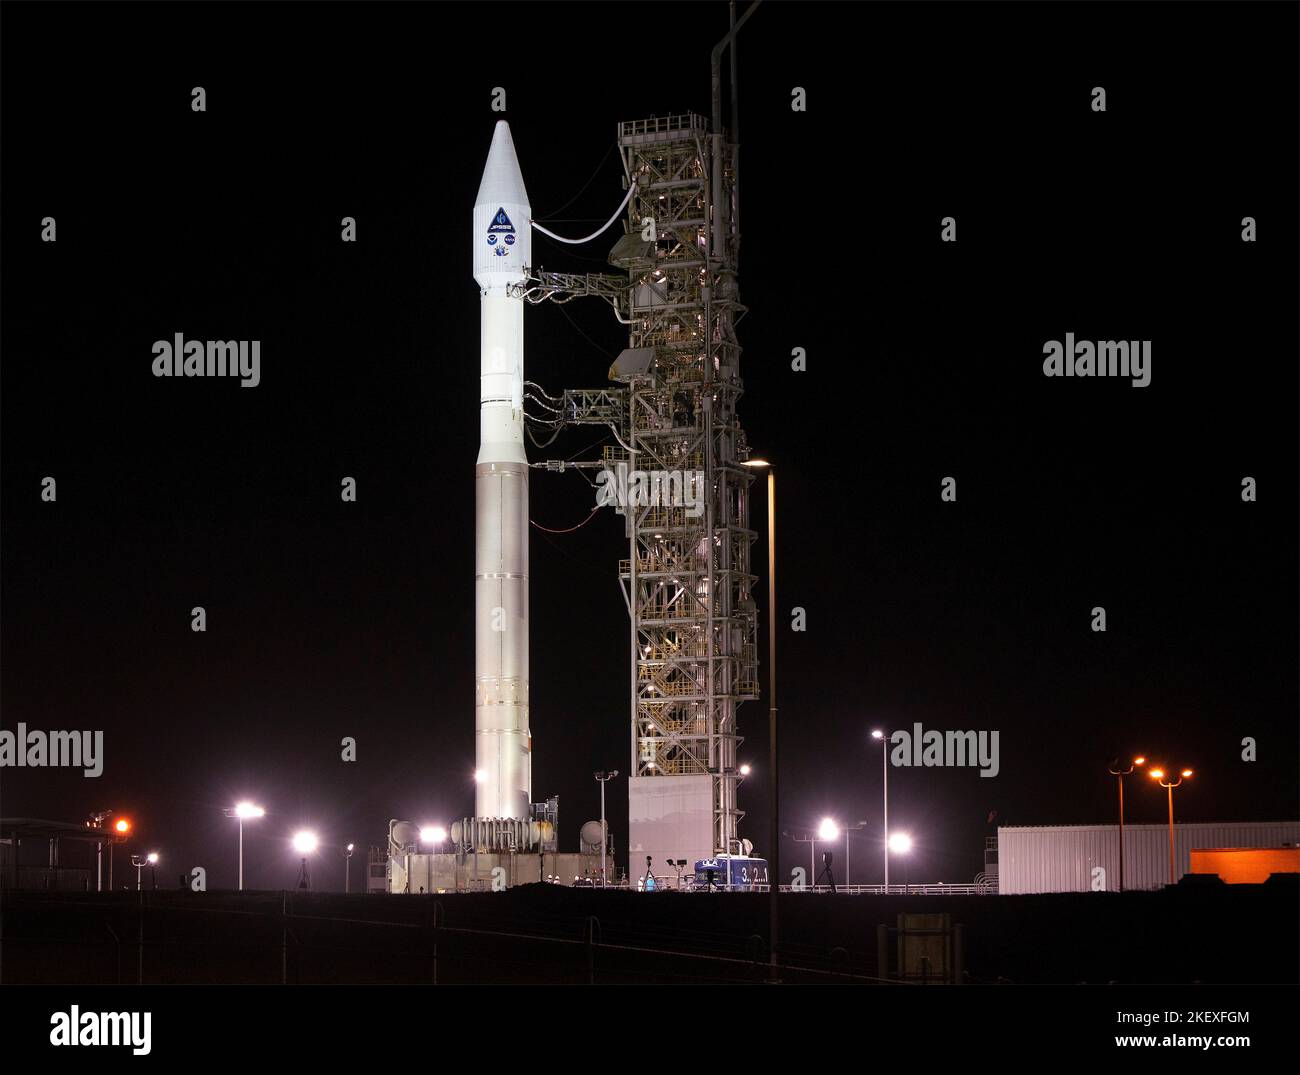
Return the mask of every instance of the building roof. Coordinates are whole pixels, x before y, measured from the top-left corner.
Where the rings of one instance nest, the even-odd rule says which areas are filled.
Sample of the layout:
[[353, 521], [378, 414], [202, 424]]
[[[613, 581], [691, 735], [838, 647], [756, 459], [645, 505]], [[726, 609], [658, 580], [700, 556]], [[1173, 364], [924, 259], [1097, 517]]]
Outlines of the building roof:
[[47, 839], [51, 838], [78, 839], [93, 842], [98, 842], [117, 838], [115, 834], [107, 830], [91, 828], [84, 824], [80, 824], [33, 818], [0, 818], [0, 841], [7, 843], [14, 839]]

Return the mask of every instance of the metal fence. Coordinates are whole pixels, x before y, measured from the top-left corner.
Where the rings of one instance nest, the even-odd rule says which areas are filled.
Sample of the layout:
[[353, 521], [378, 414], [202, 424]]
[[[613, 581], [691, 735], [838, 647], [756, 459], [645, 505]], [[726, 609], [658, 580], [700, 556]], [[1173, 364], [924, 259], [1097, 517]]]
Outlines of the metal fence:
[[[102, 902], [62, 902], [52, 916], [55, 928], [27, 926], [7, 908], [0, 950], [0, 980], [5, 982], [160, 983], [200, 982], [305, 983], [348, 981], [457, 983], [481, 981], [747, 983], [768, 982], [771, 973], [766, 939], [665, 925], [531, 914], [517, 920], [475, 921], [472, 913], [449, 925], [443, 904], [435, 901], [418, 922], [399, 922], [295, 911], [292, 894], [283, 894], [278, 907], [252, 910], [150, 902], [146, 892], [138, 900], [117, 905], [109, 922]], [[782, 944], [782, 981], [890, 983], [877, 974], [876, 951], [835, 946]]]
[[[887, 889], [882, 885], [781, 885], [779, 891], [783, 893], [812, 893], [860, 895], [864, 894], [883, 895], [996, 895], [998, 890], [995, 882], [980, 884], [955, 884], [933, 883], [904, 885], [892, 883]], [[711, 886], [701, 883], [685, 883], [680, 887], [670, 884], [659, 885], [649, 893], [662, 892], [721, 893], [726, 892], [768, 893], [772, 886], [764, 884], [731, 885], [715, 884]], [[621, 887], [626, 890], [628, 885], [616, 886], [611, 884], [609, 888]]]

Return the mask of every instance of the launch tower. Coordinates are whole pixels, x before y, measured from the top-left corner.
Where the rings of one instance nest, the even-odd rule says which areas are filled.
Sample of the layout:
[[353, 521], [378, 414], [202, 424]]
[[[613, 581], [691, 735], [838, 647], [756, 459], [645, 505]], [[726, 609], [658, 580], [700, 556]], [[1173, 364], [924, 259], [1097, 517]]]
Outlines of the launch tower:
[[738, 705], [757, 697], [756, 620], [749, 558], [755, 535], [750, 526], [746, 442], [736, 414], [742, 390], [735, 325], [745, 311], [738, 301], [731, 147], [696, 114], [620, 123], [618, 141], [626, 174], [637, 183], [628, 209], [628, 231], [609, 259], [629, 274], [630, 350], [648, 359], [611, 372], [627, 386], [629, 470], [702, 473], [703, 511], [678, 505], [629, 506], [626, 512], [629, 555], [619, 567], [631, 618], [631, 704], [630, 853], [694, 859], [738, 852]]
[[[630, 699], [629, 859], [635, 874], [646, 857], [695, 860], [721, 853], [744, 853], [738, 833], [738, 706], [758, 697], [757, 628], [750, 559], [755, 533], [749, 522], [748, 447], [736, 413], [743, 390], [736, 325], [743, 315], [737, 280], [738, 229], [734, 146], [701, 116], [688, 113], [620, 123], [616, 135], [630, 196], [622, 235], [608, 258], [621, 275], [531, 272], [521, 289], [530, 303], [589, 295], [607, 299], [629, 329], [629, 343], [608, 374], [619, 388], [566, 391], [543, 405], [555, 416], [538, 419], [542, 425], [608, 424], [618, 435], [619, 446], [606, 449], [601, 461], [582, 464], [631, 475], [684, 475], [700, 495], [694, 504], [662, 496], [619, 504], [629, 548], [618, 573], [629, 615]], [[555, 469], [576, 464], [533, 463]]]

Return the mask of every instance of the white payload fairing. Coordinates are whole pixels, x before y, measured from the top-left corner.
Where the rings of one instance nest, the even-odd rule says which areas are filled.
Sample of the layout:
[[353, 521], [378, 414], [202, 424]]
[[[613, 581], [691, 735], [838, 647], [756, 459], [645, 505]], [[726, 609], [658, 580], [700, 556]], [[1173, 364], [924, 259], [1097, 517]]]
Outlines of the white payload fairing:
[[525, 281], [525, 267], [531, 263], [531, 211], [508, 123], [497, 122], [473, 211], [473, 274], [481, 289], [480, 446], [476, 467], [475, 586], [476, 660], [476, 817], [528, 819], [531, 800], [531, 739], [529, 729], [528, 465], [524, 448], [523, 375], [523, 297], [509, 290]]

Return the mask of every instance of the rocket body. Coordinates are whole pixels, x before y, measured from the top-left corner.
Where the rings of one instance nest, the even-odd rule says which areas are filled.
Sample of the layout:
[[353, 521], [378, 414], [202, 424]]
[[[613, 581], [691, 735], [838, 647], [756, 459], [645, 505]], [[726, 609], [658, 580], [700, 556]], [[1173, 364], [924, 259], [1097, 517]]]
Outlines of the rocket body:
[[531, 740], [528, 722], [529, 649], [528, 564], [528, 466], [524, 448], [523, 385], [523, 298], [510, 296], [508, 288], [525, 280], [524, 268], [531, 263], [531, 210], [507, 122], [498, 121], [473, 211], [474, 276], [481, 289], [480, 444], [476, 467], [475, 643], [476, 817], [528, 819], [531, 800]]

